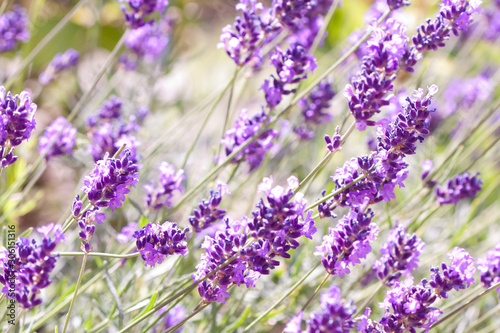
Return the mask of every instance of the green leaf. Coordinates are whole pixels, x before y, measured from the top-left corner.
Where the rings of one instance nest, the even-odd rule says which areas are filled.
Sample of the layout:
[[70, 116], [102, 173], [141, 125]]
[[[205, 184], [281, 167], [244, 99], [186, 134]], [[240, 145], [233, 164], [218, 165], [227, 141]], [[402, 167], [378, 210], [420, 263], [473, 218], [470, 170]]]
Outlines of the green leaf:
[[154, 306], [156, 299], [158, 295], [158, 292], [155, 292], [152, 296], [152, 297], [148, 305], [139, 316], [135, 317], [137, 318], [133, 320], [135, 321], [138, 320], [138, 319], [151, 310]]
[[20, 237], [27, 238], [31, 233], [34, 229], [35, 228], [31, 227], [27, 229], [20, 235]]
[[149, 222], [147, 217], [143, 215], [141, 215], [140, 222], [140, 228], [144, 228], [143, 227], [147, 226], [147, 225]]
[[250, 313], [251, 307], [249, 306], [247, 306], [244, 311], [243, 313], [233, 325], [226, 327], [223, 331], [224, 333], [227, 332], [231, 332], [242, 326], [245, 320], [248, 316]]

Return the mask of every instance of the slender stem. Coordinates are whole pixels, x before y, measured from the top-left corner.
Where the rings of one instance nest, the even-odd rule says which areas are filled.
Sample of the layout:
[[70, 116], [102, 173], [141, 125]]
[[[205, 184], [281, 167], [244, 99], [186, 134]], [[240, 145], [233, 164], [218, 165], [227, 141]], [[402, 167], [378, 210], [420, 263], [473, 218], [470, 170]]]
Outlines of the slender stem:
[[80, 0], [62, 19], [33, 49], [23, 61], [21, 64], [7, 80], [4, 85], [7, 91], [11, 87], [15, 80], [16, 76], [24, 70], [33, 60], [38, 54], [62, 29], [72, 18], [77, 11], [85, 4], [89, 1], [87, 0]]
[[291, 295], [305, 280], [316, 268], [320, 266], [321, 262], [320, 261], [315, 265], [303, 276], [279, 299], [270, 307], [245, 328], [243, 332], [248, 332], [253, 326], [259, 322], [265, 317], [274, 309], [285, 299]]
[[95, 256], [100, 257], [121, 258], [133, 258], [139, 256], [140, 254], [139, 252], [135, 252], [130, 254], [123, 254], [125, 255], [119, 254], [108, 253], [94, 252], [87, 253], [81, 252], [59, 252], [54, 254], [64, 256]]
[[78, 294], [78, 290], [82, 280], [85, 268], [88, 255], [87, 253], [84, 253], [84, 255], [78, 279], [76, 284], [75, 289], [68, 313], [67, 314], [63, 330], [63, 333], [67, 333], [66, 332], [69, 322], [72, 310]]
[[323, 25], [322, 26], [316, 36], [311, 47], [310, 52], [311, 54], [315, 53], [315, 52], [325, 33], [334, 14], [336, 9], [338, 6], [341, 0], [334, 0], [331, 5], [324, 19]]
[[26, 309], [22, 308], [19, 313], [14, 322], [14, 324], [10, 325], [10, 326], [6, 332], [7, 333], [8, 333], [15, 327], [17, 323], [20, 319], [25, 310]]
[[376, 296], [379, 291], [383, 288], [385, 284], [385, 280], [383, 281], [378, 281], [380, 282], [376, 289], [371, 295], [370, 297], [366, 299], [358, 309], [358, 311], [354, 317], [356, 317], [363, 313], [368, 304], [370, 304]]
[[327, 273], [322, 281], [318, 286], [313, 294], [308, 300], [304, 306], [302, 307], [301, 311], [304, 312], [312, 302], [315, 298], [321, 289], [325, 284], [331, 275], [328, 273]]
[[497, 283], [491, 286], [479, 294], [469, 301], [460, 306], [456, 309], [442, 317], [437, 321], [430, 326], [429, 330], [434, 328], [440, 324], [454, 316], [461, 311], [464, 310], [491, 292], [495, 290], [500, 287], [500, 282]]

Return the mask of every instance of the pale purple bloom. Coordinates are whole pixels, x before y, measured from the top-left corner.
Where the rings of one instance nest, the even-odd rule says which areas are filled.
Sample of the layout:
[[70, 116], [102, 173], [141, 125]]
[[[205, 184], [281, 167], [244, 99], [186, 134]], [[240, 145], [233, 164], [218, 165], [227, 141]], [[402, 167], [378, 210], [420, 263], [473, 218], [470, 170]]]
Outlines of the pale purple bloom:
[[147, 24], [152, 24], [154, 20], [146, 20], [149, 15], [155, 12], [163, 12], [168, 4], [169, 4], [169, 0], [119, 0], [120, 2], [124, 2], [128, 4], [128, 6], [122, 5], [121, 8], [125, 15], [125, 19], [129, 26], [133, 29], [141, 27]]
[[429, 174], [433, 166], [433, 164], [432, 160], [428, 159], [421, 163], [422, 172], [421, 177], [422, 180], [425, 180]]
[[136, 240], [137, 249], [140, 253], [142, 258], [145, 262], [145, 266], [154, 267], [157, 263], [160, 264], [169, 256], [175, 254], [184, 256], [189, 252], [187, 246], [187, 238], [186, 234], [189, 232], [189, 228], [181, 229], [177, 227], [176, 223], [166, 222], [160, 225], [159, 223], [153, 224], [149, 224], [140, 230], [135, 232], [133, 236]]
[[319, 311], [312, 313], [310, 317], [307, 321], [307, 327], [306, 332], [331, 333], [348, 333], [353, 328], [355, 323], [352, 317], [356, 311], [356, 307], [352, 301], [346, 301], [341, 298], [340, 288], [336, 285], [332, 285], [327, 292], [323, 293], [320, 298], [321, 307]]
[[146, 200], [146, 206], [151, 209], [157, 210], [164, 206], [171, 207], [172, 205], [172, 199], [176, 191], [180, 193], [183, 191], [182, 182], [185, 178], [184, 174], [184, 170], [180, 169], [176, 172], [174, 166], [164, 161], [163, 160], [158, 167], [160, 174], [156, 187], [154, 183], [144, 185], [144, 187], [147, 191]]
[[27, 42], [30, 37], [30, 33], [28, 27], [29, 22], [27, 13], [25, 9], [18, 5], [14, 5], [13, 10], [5, 13], [0, 16], [0, 53], [9, 51], [15, 49], [17, 42]]
[[171, 22], [165, 19], [164, 19], [152, 24], [147, 24], [135, 29], [132, 29], [128, 34], [125, 40], [125, 46], [131, 51], [135, 58], [135, 61], [142, 59], [148, 62], [151, 62], [159, 58], [165, 51], [169, 42], [169, 34], [171, 30]]
[[78, 61], [79, 57], [79, 52], [73, 49], [69, 49], [63, 53], [56, 54], [47, 67], [44, 71], [40, 74], [39, 81], [42, 85], [46, 85], [55, 79], [58, 74], [66, 69], [67, 69], [76, 65]]
[[303, 316], [303, 312], [299, 310], [299, 313], [290, 319], [290, 320], [287, 324], [283, 332], [286, 333], [302, 333], [301, 325]]
[[137, 223], [133, 222], [129, 222], [129, 224], [123, 227], [121, 231], [121, 232], [116, 235], [116, 239], [121, 243], [124, 244], [129, 242], [133, 239], [133, 235], [134, 233], [137, 229]]
[[50, 158], [66, 154], [72, 156], [74, 147], [76, 143], [76, 128], [73, 128], [69, 122], [63, 117], [57, 117], [46, 129], [44, 134], [39, 139], [39, 150], [41, 155], [45, 155], [47, 162]]
[[474, 198], [481, 189], [482, 180], [478, 177], [479, 173], [473, 176], [466, 172], [465, 173], [457, 175], [447, 181], [446, 186], [438, 187], [436, 189], [436, 194], [438, 203], [442, 205], [445, 204], [452, 203], [456, 205], [460, 200], [468, 198]]
[[[480, 272], [480, 279], [484, 286], [484, 287], [488, 288], [500, 282], [500, 243], [497, 243], [493, 249], [486, 252], [485, 256], [478, 259], [477, 264], [477, 268]], [[500, 287], [496, 289], [500, 295]]]
[[[153, 328], [153, 333], [156, 333], [167, 329], [174, 326], [186, 317], [186, 309], [181, 305], [177, 304], [166, 313], [165, 314], [166, 308], [162, 309], [163, 310], [158, 311], [158, 316], [162, 316], [162, 320], [160, 320], [161, 325], [156, 325]], [[185, 327], [182, 326], [173, 333], [181, 333]]]

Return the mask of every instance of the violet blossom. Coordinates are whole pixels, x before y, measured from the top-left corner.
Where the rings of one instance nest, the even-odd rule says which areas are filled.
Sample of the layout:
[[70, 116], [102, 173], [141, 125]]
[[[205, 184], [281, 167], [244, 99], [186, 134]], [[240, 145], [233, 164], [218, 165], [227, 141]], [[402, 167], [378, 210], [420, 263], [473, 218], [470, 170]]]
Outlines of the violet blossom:
[[481, 189], [482, 180], [479, 177], [479, 173], [473, 176], [466, 172], [465, 173], [457, 175], [447, 181], [446, 186], [441, 186], [436, 188], [436, 194], [437, 200], [440, 205], [452, 203], [456, 205], [460, 200], [468, 198], [474, 198]]
[[73, 128], [71, 124], [63, 117], [58, 117], [47, 127], [43, 135], [39, 139], [39, 151], [41, 155], [45, 155], [47, 162], [50, 158], [66, 154], [72, 156], [74, 147], [76, 143], [76, 128]]
[[69, 49], [63, 53], [57, 53], [51, 61], [45, 70], [40, 74], [39, 81], [42, 85], [46, 85], [53, 81], [59, 73], [71, 67], [75, 66], [78, 61], [79, 57], [79, 52], [73, 49]]
[[[500, 243], [497, 243], [494, 248], [494, 249], [487, 251], [484, 257], [479, 258], [477, 262], [477, 268], [480, 272], [480, 279], [484, 287], [488, 288], [500, 282]], [[495, 290], [500, 294], [500, 287]]]
[[18, 42], [27, 42], [30, 37], [30, 33], [28, 27], [29, 22], [27, 13], [25, 9], [18, 5], [14, 5], [13, 10], [0, 15], [0, 53], [9, 51], [13, 50]]
[[159, 164], [158, 168], [160, 172], [159, 180], [156, 187], [154, 183], [144, 185], [144, 187], [147, 191], [146, 198], [146, 206], [150, 209], [157, 210], [165, 206], [170, 207], [172, 206], [172, 199], [176, 191], [180, 193], [183, 191], [182, 182], [185, 178], [184, 174], [184, 170], [180, 169], [176, 172], [174, 166], [164, 161]]
[[188, 220], [193, 227], [194, 232], [199, 232], [211, 226], [215, 223], [223, 219], [225, 215], [226, 210], [219, 208], [223, 196], [227, 194], [232, 194], [229, 192], [229, 188], [227, 184], [220, 184], [217, 186], [217, 190], [210, 190], [210, 198], [202, 200], [198, 207], [193, 210], [193, 215], [189, 216]]

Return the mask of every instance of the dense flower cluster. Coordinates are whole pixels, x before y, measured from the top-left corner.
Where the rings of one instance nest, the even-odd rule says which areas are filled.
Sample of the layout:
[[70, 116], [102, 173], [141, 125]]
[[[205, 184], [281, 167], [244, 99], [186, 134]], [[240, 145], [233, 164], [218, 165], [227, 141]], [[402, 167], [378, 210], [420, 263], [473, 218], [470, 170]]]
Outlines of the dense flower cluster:
[[125, 149], [124, 157], [120, 159], [109, 158], [107, 153], [103, 159], [96, 162], [94, 170], [84, 178], [83, 183], [84, 185], [81, 190], [87, 193], [89, 201], [94, 207], [108, 207], [112, 210], [117, 207], [120, 207], [125, 199], [125, 194], [130, 193], [129, 186], [135, 186], [138, 182], [138, 167], [130, 158], [130, 151]]
[[62, 227], [52, 223], [36, 229], [43, 237], [38, 245], [35, 239], [30, 240], [26, 238], [20, 237], [11, 253], [4, 246], [0, 251], [0, 269], [3, 269], [3, 274], [0, 275], [0, 283], [4, 285], [1, 292], [5, 294], [7, 298], [12, 298], [9, 291], [11, 284], [15, 283], [15, 298], [21, 308], [25, 309], [34, 307], [42, 303], [42, 299], [38, 297], [42, 289], [46, 288], [52, 281], [49, 275], [53, 270], [56, 264], [57, 256], [52, 253], [58, 243], [65, 240], [65, 236], [62, 232]]
[[285, 328], [284, 333], [303, 333], [307, 332], [322, 333], [342, 333], [349, 332], [354, 326], [355, 322], [352, 317], [356, 311], [356, 307], [352, 301], [347, 302], [341, 298], [340, 288], [336, 285], [332, 285], [327, 292], [323, 293], [320, 299], [321, 307], [319, 311], [312, 313], [310, 317], [306, 322], [307, 326], [305, 330], [301, 330], [301, 325], [303, 313], [301, 312], [296, 316], [291, 319]]
[[164, 206], [171, 207], [172, 205], [172, 200], [175, 191], [182, 192], [183, 188], [181, 184], [185, 178], [184, 174], [184, 170], [181, 169], [176, 172], [174, 166], [164, 161], [158, 166], [160, 173], [159, 180], [156, 187], [155, 187], [154, 183], [144, 185], [144, 187], [147, 191], [146, 198], [146, 206], [150, 209], [157, 210]]
[[288, 88], [288, 85], [297, 83], [306, 78], [307, 78], [307, 72], [313, 72], [317, 66], [315, 58], [307, 52], [307, 51], [300, 43], [294, 43], [284, 52], [277, 45], [274, 52], [270, 54], [270, 60], [273, 66], [275, 67], [277, 76], [272, 76], [272, 81], [265, 80], [261, 88], [265, 92], [265, 97], [268, 107], [272, 109], [281, 102], [283, 95], [287, 95], [296, 91], [296, 89]]
[[[266, 275], [280, 264], [276, 257], [290, 258], [288, 251], [299, 246], [298, 238], [303, 235], [309, 238], [316, 232], [311, 210], [304, 216], [306, 201], [300, 193], [296, 194], [292, 200], [293, 190], [298, 184], [298, 180], [294, 177], [288, 178], [289, 188], [286, 190], [279, 186], [272, 188], [273, 179], [270, 177], [265, 179], [258, 187], [258, 191], [266, 195], [267, 202], [261, 199], [256, 205], [258, 209], [252, 212], [253, 218], [244, 217], [241, 221], [230, 223], [227, 219], [225, 231], [217, 231], [214, 237], [206, 236], [202, 247], [205, 251], [197, 268], [198, 272], [193, 278], [198, 280], [233, 256], [237, 255], [233, 261], [198, 285], [198, 291], [204, 303], [216, 302], [223, 302], [228, 295], [227, 288], [233, 283], [239, 285], [244, 282], [247, 287], [255, 286], [255, 280], [262, 275]], [[253, 241], [245, 247], [248, 233], [253, 237]]]
[[457, 175], [447, 181], [446, 186], [436, 188], [436, 192], [437, 200], [440, 205], [445, 204], [452, 203], [456, 205], [460, 200], [468, 198], [474, 198], [481, 189], [482, 180], [478, 178], [479, 174], [472, 176], [467, 172]]
[[13, 96], [11, 92], [7, 92], [3, 86], [0, 86], [0, 164], [1, 168], [5, 168], [16, 161], [17, 157], [13, 155], [14, 147], [18, 146], [24, 141], [29, 139], [36, 125], [34, 115], [37, 109], [37, 105], [33, 103], [28, 92], [24, 91], [19, 94]]
[[235, 9], [241, 11], [241, 16], [237, 16], [233, 25], [228, 25], [223, 28], [220, 37], [220, 41], [217, 45], [218, 48], [224, 48], [226, 52], [229, 56], [238, 66], [242, 66], [250, 62], [255, 66], [259, 66], [262, 62], [261, 48], [265, 43], [270, 41], [270, 36], [274, 35], [279, 31], [280, 27], [274, 23], [268, 9], [264, 9], [263, 4], [254, 0], [240, 0]]
[[330, 102], [335, 95], [331, 85], [328, 81], [323, 81], [315, 88], [311, 92], [308, 96], [302, 99], [297, 103], [301, 109], [303, 118], [303, 122], [299, 127], [294, 128], [294, 132], [302, 139], [309, 139], [315, 137], [314, 126], [323, 123], [330, 122], [333, 116], [325, 111], [330, 107]]
[[79, 52], [73, 49], [69, 49], [65, 52], [56, 54], [47, 67], [40, 75], [39, 80], [40, 84], [46, 85], [54, 80], [58, 74], [64, 70], [76, 65], [78, 61], [79, 57]]
[[420, 254], [425, 246], [425, 243], [415, 234], [411, 234], [406, 233], [405, 229], [402, 225], [398, 225], [389, 232], [388, 242], [384, 243], [380, 251], [382, 254], [381, 258], [374, 263], [373, 268], [377, 273], [379, 279], [386, 281], [386, 285], [393, 285], [402, 276], [409, 275], [418, 267]]
[[124, 55], [123, 61], [128, 69], [135, 69], [139, 60], [143, 59], [147, 62], [151, 62], [159, 58], [165, 51], [169, 42], [169, 34], [172, 29], [172, 21], [166, 17], [154, 23], [144, 25], [130, 31], [125, 40], [125, 46], [129, 49], [130, 53], [129, 55]]
[[367, 308], [364, 314], [356, 318], [360, 321], [357, 325], [357, 329], [361, 332], [366, 333], [381, 332], [402, 332], [404, 331], [415, 332], [417, 328], [421, 328], [428, 329], [437, 319], [443, 312], [432, 305], [439, 297], [447, 298], [447, 292], [452, 289], [459, 290], [470, 286], [475, 281], [472, 277], [475, 271], [474, 260], [467, 252], [460, 248], [454, 248], [448, 255], [452, 261], [449, 266], [444, 263], [441, 266], [443, 271], [441, 274], [438, 268], [431, 268], [431, 280], [423, 279], [419, 284], [415, 285], [413, 277], [409, 276], [402, 282], [395, 282], [393, 289], [388, 292], [381, 306], [385, 311], [385, 313], [381, 320], [377, 322], [370, 319], [371, 309]]
[[[481, 274], [480, 279], [484, 286], [484, 287], [488, 288], [495, 284], [500, 283], [500, 243], [497, 243], [493, 250], [487, 251], [484, 257], [478, 259], [477, 263], [477, 267]], [[496, 289], [499, 294], [500, 292], [500, 287]]]
[[189, 227], [182, 230], [175, 223], [167, 222], [162, 224], [149, 224], [140, 230], [135, 232], [133, 236], [136, 240], [137, 249], [140, 253], [142, 258], [145, 262], [146, 266], [154, 267], [157, 263], [161, 264], [167, 256], [178, 254], [185, 256], [188, 252], [187, 245], [187, 239], [186, 235], [189, 231]]
[[58, 117], [47, 127], [44, 134], [39, 139], [39, 151], [41, 155], [45, 155], [47, 162], [50, 158], [66, 154], [72, 156], [74, 147], [76, 143], [76, 128], [73, 128], [69, 122], [63, 117]]
[[138, 111], [137, 114], [130, 116], [127, 123], [123, 114], [122, 107], [122, 102], [120, 98], [113, 95], [101, 105], [103, 106], [98, 110], [98, 117], [92, 116], [88, 117], [86, 122], [87, 128], [87, 135], [90, 141], [88, 151], [93, 157], [96, 162], [104, 157], [107, 152], [113, 156], [124, 143], [131, 153], [131, 159], [136, 162], [138, 158], [136, 150], [140, 143], [133, 134], [139, 130], [139, 126], [144, 119], [143, 110]]
[[[225, 148], [226, 157], [229, 155], [240, 146], [248, 139], [258, 133], [268, 120], [267, 116], [264, 112], [256, 114], [256, 115], [250, 118], [245, 108], [240, 113], [235, 123], [234, 127], [227, 130], [224, 137], [221, 139], [221, 143]], [[274, 129], [270, 128], [262, 132], [261, 135], [233, 158], [232, 163], [238, 163], [244, 160], [248, 162], [250, 166], [250, 171], [260, 166], [264, 158], [265, 154], [273, 145], [273, 139], [279, 134]]]
[[147, 24], [151, 24], [154, 20], [146, 20], [149, 15], [155, 12], [163, 12], [170, 2], [167, 0], [118, 0], [121, 2], [125, 2], [129, 6], [122, 5], [121, 8], [125, 15], [125, 19], [129, 26], [133, 29], [141, 27]]
[[227, 184], [220, 184], [217, 186], [217, 190], [211, 190], [209, 199], [203, 199], [201, 203], [193, 210], [193, 214], [188, 219], [193, 228], [195, 232], [199, 232], [209, 227], [215, 223], [223, 219], [225, 215], [226, 210], [218, 208], [222, 200], [222, 197], [227, 194], [232, 194], [229, 192], [229, 188]]
[[30, 34], [28, 28], [29, 20], [25, 9], [18, 5], [14, 5], [13, 10], [5, 13], [0, 16], [0, 53], [9, 51], [15, 49], [17, 42], [26, 42], [30, 39]]
[[380, 229], [375, 223], [371, 223], [374, 214], [370, 208], [364, 213], [364, 206], [352, 208], [348, 214], [344, 215], [335, 228], [329, 228], [329, 234], [324, 236], [322, 244], [316, 248], [316, 252], [314, 254], [322, 257], [322, 263], [328, 273], [333, 275], [337, 275], [341, 278], [346, 274], [350, 274], [349, 265], [353, 266], [360, 263], [371, 251], [370, 243], [376, 239]]

